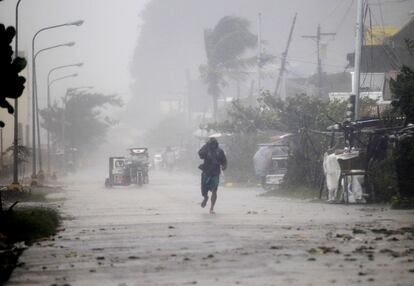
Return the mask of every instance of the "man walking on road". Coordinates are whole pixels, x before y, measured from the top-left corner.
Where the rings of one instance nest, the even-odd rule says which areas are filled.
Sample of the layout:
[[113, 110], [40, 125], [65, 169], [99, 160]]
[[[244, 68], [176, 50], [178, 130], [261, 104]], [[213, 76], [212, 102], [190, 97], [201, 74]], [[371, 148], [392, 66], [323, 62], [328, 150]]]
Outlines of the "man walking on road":
[[214, 215], [214, 208], [217, 198], [217, 192], [221, 170], [225, 170], [227, 166], [227, 160], [223, 150], [219, 146], [218, 141], [214, 138], [210, 138], [208, 142], [200, 149], [198, 153], [200, 158], [205, 162], [198, 167], [202, 170], [201, 183], [201, 190], [203, 198], [204, 198], [201, 204], [201, 207], [205, 207], [207, 203], [208, 199], [208, 192], [211, 191], [212, 193], [211, 198], [211, 202], [210, 213]]

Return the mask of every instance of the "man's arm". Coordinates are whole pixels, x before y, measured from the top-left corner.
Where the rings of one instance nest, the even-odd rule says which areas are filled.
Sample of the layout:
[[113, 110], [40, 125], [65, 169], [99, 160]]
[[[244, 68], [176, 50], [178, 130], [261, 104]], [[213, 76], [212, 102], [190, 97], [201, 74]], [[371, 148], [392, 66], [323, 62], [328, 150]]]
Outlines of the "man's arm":
[[198, 152], [198, 154], [201, 160], [202, 159], [206, 159], [208, 151], [208, 146], [206, 143]]
[[220, 163], [222, 167], [222, 170], [225, 170], [227, 167], [227, 160], [225, 154], [223, 150], [221, 150], [221, 161]]

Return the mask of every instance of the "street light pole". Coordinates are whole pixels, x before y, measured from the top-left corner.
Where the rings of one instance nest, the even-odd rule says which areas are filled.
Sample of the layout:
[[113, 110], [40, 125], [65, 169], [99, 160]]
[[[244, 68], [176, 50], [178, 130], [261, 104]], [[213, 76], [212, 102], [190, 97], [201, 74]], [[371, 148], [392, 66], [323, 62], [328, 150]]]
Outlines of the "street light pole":
[[[62, 128], [61, 126], [62, 134], [62, 147], [64, 156], [65, 156], [65, 144], [64, 139], [65, 141], [64, 132], [65, 117], [66, 107], [66, 95], [65, 93], [64, 100], [64, 107], [62, 113]], [[65, 79], [73, 77], [77, 77], [79, 75], [76, 73], [74, 74], [73, 74], [57, 78], [51, 81], [48, 85], [48, 90], [50, 90], [50, 86], [55, 82]], [[63, 158], [63, 163], [64, 161], [64, 157]], [[63, 164], [62, 165], [63, 167]]]
[[[259, 12], [257, 22], [258, 20], [258, 54], [257, 58], [258, 68], [258, 98], [260, 98], [261, 92], [261, 88], [262, 66], [262, 14], [260, 13]], [[253, 105], [253, 103], [251, 103], [249, 104]]]
[[34, 56], [35, 62], [37, 57], [37, 56], [41, 53], [45, 51], [60, 47], [71, 47], [75, 45], [75, 42], [67, 42], [69, 43], [60, 44], [56, 45], [41, 49], [42, 50], [37, 51], [35, 55]]
[[[51, 108], [50, 97], [50, 87], [52, 83], [50, 80], [51, 75], [54, 71], [70, 67], [79, 67], [83, 66], [83, 63], [77, 63], [75, 64], [71, 64], [59, 66], [56, 67], [51, 69], [48, 73], [47, 80], [47, 107], [49, 112]], [[48, 128], [47, 131], [47, 165], [49, 175], [50, 173], [50, 159], [51, 155], [50, 146], [50, 133]]]
[[45, 27], [37, 31], [34, 35], [32, 39], [32, 150], [33, 154], [32, 167], [32, 180], [31, 185], [37, 185], [36, 164], [36, 96], [35, 92], [36, 88], [36, 80], [35, 57], [35, 41], [37, 37], [41, 32], [52, 29], [67, 26], [79, 26], [83, 24], [82, 20], [78, 21], [67, 23], [56, 25]]
[[[13, 149], [13, 182], [12, 184], [18, 187], [19, 186], [18, 177], [18, 98], [16, 98], [14, 102], [14, 128]], [[15, 11], [15, 24], [16, 28], [15, 37], [15, 53], [14, 58], [18, 58], [18, 13], [19, 7], [21, 0], [18, 0]]]
[[[40, 127], [39, 116], [38, 99], [37, 84], [37, 80], [36, 76], [33, 77], [35, 78], [34, 85], [34, 92], [36, 100], [36, 109], [37, 131], [38, 140], [39, 158], [39, 167], [40, 169], [39, 173], [39, 177], [44, 176], [44, 174], [42, 166], [42, 157], [40, 143]], [[69, 42], [67, 43], [61, 44], [48, 47], [40, 50], [35, 54], [33, 60], [34, 58], [33, 64], [34, 62], [34, 75], [36, 71], [36, 60], [38, 55], [43, 52], [49, 50], [54, 49], [60, 47], [71, 47], [75, 45], [75, 42]], [[49, 132], [47, 129], [48, 143], [48, 148], [49, 146]], [[49, 162], [48, 163], [48, 173], [50, 173]]]

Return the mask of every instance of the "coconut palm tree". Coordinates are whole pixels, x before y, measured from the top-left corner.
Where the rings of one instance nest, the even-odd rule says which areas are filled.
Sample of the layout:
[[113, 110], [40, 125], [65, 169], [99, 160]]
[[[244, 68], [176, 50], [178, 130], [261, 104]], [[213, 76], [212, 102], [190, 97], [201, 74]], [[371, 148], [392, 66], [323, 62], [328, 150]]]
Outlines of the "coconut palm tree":
[[207, 59], [207, 64], [200, 66], [200, 72], [208, 87], [208, 93], [213, 97], [213, 116], [216, 123], [217, 117], [217, 102], [221, 92], [222, 88], [226, 86], [227, 82], [225, 78], [229, 70], [234, 70], [255, 62], [255, 59], [244, 59], [240, 57], [249, 49], [255, 48], [257, 44], [257, 37], [249, 31], [250, 24], [248, 20], [238, 17], [224, 16], [217, 24], [213, 30], [209, 29], [204, 31], [204, 36], [205, 48]]

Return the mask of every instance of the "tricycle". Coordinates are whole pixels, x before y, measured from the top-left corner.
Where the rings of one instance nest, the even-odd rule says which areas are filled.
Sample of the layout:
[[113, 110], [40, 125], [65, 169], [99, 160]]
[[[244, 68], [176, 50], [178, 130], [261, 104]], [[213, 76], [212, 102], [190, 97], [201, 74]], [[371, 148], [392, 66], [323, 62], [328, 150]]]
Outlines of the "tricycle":
[[148, 170], [149, 162], [148, 148], [129, 148], [129, 157], [109, 157], [109, 177], [105, 181], [105, 187], [109, 188], [115, 186], [127, 186], [133, 184], [140, 186], [150, 183], [149, 182]]

